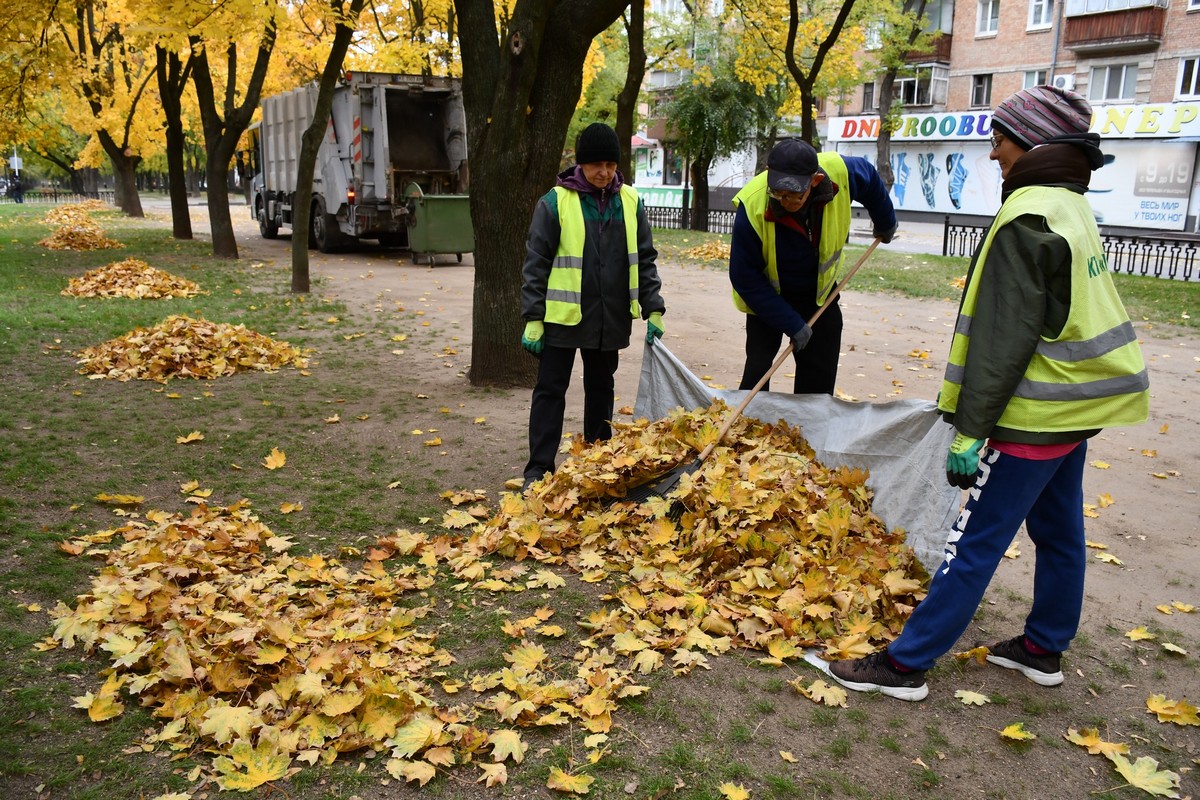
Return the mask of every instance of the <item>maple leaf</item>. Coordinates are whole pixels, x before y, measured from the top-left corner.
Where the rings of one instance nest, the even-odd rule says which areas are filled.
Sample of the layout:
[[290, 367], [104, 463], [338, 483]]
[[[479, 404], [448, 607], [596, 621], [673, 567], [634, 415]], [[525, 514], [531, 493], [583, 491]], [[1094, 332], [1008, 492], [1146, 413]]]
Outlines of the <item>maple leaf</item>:
[[817, 679], [805, 687], [800, 677], [792, 682], [792, 686], [801, 694], [809, 699], [827, 706], [840, 707], [846, 707], [847, 692], [841, 687], [828, 684], [824, 680]]
[[252, 729], [262, 723], [261, 717], [256, 710], [246, 707], [236, 707], [223, 702], [206, 711], [199, 727], [200, 733], [211, 736], [220, 744], [228, 743], [236, 738], [240, 740], [249, 740]]
[[721, 784], [718, 788], [720, 794], [728, 800], [749, 800], [751, 795], [749, 791], [743, 786], [739, 784], [736, 785], [729, 782]]
[[503, 763], [493, 764], [482, 763], [478, 765], [482, 773], [476, 782], [484, 782], [486, 786], [490, 788], [499, 785], [507, 784], [507, 771], [506, 767]]
[[1100, 737], [1097, 729], [1084, 729], [1080, 732], [1070, 728], [1064, 737], [1067, 741], [1078, 745], [1087, 748], [1089, 754], [1095, 755], [1099, 754], [1107, 757], [1111, 754], [1127, 754], [1129, 749], [1127, 744], [1103, 741]]
[[1163, 649], [1169, 652], [1181, 655], [1186, 655], [1188, 651], [1184, 648], [1173, 643], [1165, 642], [1161, 643], [1162, 650]]
[[999, 732], [1001, 736], [1007, 739], [1018, 741], [1022, 741], [1036, 739], [1036, 735], [1025, 730], [1023, 721], [1017, 723], [1013, 723], [1007, 726]]
[[1200, 725], [1200, 720], [1198, 716], [1197, 707], [1183, 700], [1177, 701], [1169, 700], [1163, 695], [1152, 695], [1145, 701], [1149, 712], [1155, 713], [1160, 722], [1170, 722], [1181, 725]]
[[954, 696], [960, 700], [965, 705], [976, 705], [981, 706], [992, 701], [987, 695], [967, 690], [960, 690], [956, 691]]
[[262, 741], [256, 748], [244, 740], [238, 740], [229, 750], [229, 756], [218, 756], [213, 762], [213, 768], [217, 775], [217, 783], [223, 790], [248, 791], [271, 781], [282, 779], [289, 774], [291, 758], [287, 753], [277, 752], [270, 741]]
[[779, 751], [779, 755], [781, 759], [789, 763], [797, 763], [798, 759], [789, 751]]
[[492, 745], [492, 757], [494, 762], [502, 762], [511, 757], [515, 763], [522, 763], [528, 746], [521, 739], [520, 734], [513, 730], [499, 730], [489, 734], [488, 743]]
[[432, 744], [440, 734], [444, 725], [439, 721], [427, 716], [419, 715], [397, 730], [393, 736], [385, 743], [393, 747], [392, 755], [397, 758], [408, 758]]
[[1157, 638], [1155, 634], [1149, 632], [1145, 626], [1139, 626], [1127, 632], [1124, 635], [1133, 641], [1153, 640]]
[[1118, 753], [1107, 756], [1114, 765], [1117, 771], [1129, 784], [1154, 796], [1173, 798], [1179, 798], [1178, 790], [1180, 782], [1180, 774], [1167, 770], [1158, 770], [1158, 761], [1149, 757], [1141, 757], [1131, 764], [1124, 756]]
[[1171, 605], [1177, 610], [1186, 613], [1190, 613], [1194, 612], [1196, 607], [1193, 605], [1184, 603], [1180, 601], [1172, 601]]
[[516, 668], [532, 673], [549, 656], [541, 645], [522, 642], [522, 646], [513, 649], [504, 655], [505, 660], [512, 664]]
[[595, 779], [590, 776], [581, 774], [575, 775], [568, 774], [557, 767], [551, 767], [550, 773], [546, 786], [551, 789], [562, 792], [586, 795]]
[[527, 588], [560, 588], [566, 585], [566, 581], [561, 577], [552, 571], [547, 569], [543, 569], [536, 572], [526, 583]]
[[262, 464], [267, 470], [274, 470], [283, 467], [286, 463], [286, 454], [277, 448], [272, 448], [270, 454], [263, 459]]
[[123, 713], [124, 707], [119, 698], [119, 691], [123, 681], [115, 671], [107, 679], [97, 694], [93, 695], [91, 691], [80, 697], [76, 697], [73, 707], [87, 709], [89, 718], [94, 722], [100, 722], [117, 717]]
[[280, 505], [279, 512], [285, 515], [304, 510], [303, 509], [303, 503], [295, 503], [285, 502]]
[[979, 646], [966, 651], [954, 653], [954, 659], [961, 661], [973, 660], [982, 666], [987, 664], [987, 656], [991, 651], [985, 646]]
[[96, 495], [94, 499], [99, 502], [111, 505], [124, 506], [134, 506], [142, 504], [145, 500], [144, 496], [102, 493]]
[[436, 775], [436, 770], [433, 765], [425, 761], [415, 761], [396, 758], [391, 758], [386, 765], [386, 769], [392, 777], [409, 781], [416, 781], [422, 787]]
[[1096, 555], [1096, 559], [1107, 563], [1111, 563], [1119, 566], [1123, 566], [1123, 561], [1111, 553], [1101, 552]]
[[176, 443], [183, 444], [202, 440], [205, 438], [203, 433], [197, 430], [184, 435], [176, 437]]

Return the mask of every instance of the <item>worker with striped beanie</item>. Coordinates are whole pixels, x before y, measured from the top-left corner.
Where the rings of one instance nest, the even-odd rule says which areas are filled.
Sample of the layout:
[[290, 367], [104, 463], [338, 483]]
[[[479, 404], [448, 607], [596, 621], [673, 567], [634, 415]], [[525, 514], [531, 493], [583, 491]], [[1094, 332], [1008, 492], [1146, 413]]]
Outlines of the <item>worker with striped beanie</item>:
[[1084, 147], [1093, 171], [1103, 165], [1103, 156], [1099, 148], [1100, 137], [1096, 134], [1088, 134], [1092, 117], [1092, 107], [1081, 95], [1052, 86], [1042, 85], [1018, 91], [999, 104], [992, 116], [992, 131], [1004, 135], [1025, 151], [1046, 143], [1072, 143]]

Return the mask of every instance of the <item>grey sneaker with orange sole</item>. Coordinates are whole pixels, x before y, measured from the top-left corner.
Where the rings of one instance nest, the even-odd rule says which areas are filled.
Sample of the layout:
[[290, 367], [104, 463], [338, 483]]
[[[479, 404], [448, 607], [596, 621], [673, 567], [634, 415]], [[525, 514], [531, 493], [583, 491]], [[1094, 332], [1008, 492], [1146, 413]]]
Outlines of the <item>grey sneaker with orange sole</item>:
[[863, 692], [879, 692], [887, 696], [906, 701], [921, 701], [929, 694], [924, 671], [901, 672], [893, 667], [885, 651], [881, 651], [859, 659], [830, 662], [828, 667], [829, 673], [839, 684], [851, 690]]
[[984, 645], [988, 648], [987, 661], [1003, 668], [1017, 670], [1030, 680], [1042, 686], [1056, 686], [1062, 684], [1064, 679], [1061, 669], [1061, 653], [1050, 653], [1043, 655], [1036, 655], [1030, 652], [1025, 645], [1025, 638], [1023, 634], [1010, 639]]

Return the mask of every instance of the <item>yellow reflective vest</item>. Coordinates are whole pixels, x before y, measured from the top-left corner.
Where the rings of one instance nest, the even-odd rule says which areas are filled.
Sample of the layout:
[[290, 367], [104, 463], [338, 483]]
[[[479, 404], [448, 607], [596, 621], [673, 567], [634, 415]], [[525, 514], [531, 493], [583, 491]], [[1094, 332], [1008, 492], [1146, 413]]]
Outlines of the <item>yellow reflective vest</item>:
[[[581, 200], [578, 192], [562, 187], [555, 187], [560, 233], [558, 246], [547, 281], [545, 308], [545, 322], [568, 326], [577, 325], [582, 319], [582, 278], [584, 247], [586, 232]], [[640, 317], [639, 290], [639, 263], [637, 243], [637, 211], [639, 199], [636, 190], [627, 185], [621, 185], [619, 192], [624, 222], [629, 273], [629, 296], [631, 317]]]
[[971, 325], [982, 273], [987, 266], [987, 254], [998, 229], [1026, 213], [1044, 217], [1050, 229], [1069, 244], [1072, 257], [1070, 309], [1062, 331], [1054, 339], [1042, 336], [1015, 392], [995, 427], [1030, 432], [1066, 432], [1139, 424], [1148, 418], [1148, 376], [1136, 335], [1111, 278], [1090, 206], [1082, 195], [1061, 188], [1030, 186], [1015, 190], [1003, 204], [982, 245], [964, 292], [939, 401], [939, 410], [953, 412], [957, 407], [971, 339]]
[[[817, 303], [822, 305], [840, 278], [844, 261], [843, 248], [849, 236], [851, 217], [848, 170], [841, 156], [833, 152], [818, 153], [819, 166], [840, 189], [833, 200], [824, 207], [818, 253]], [[762, 242], [764, 262], [768, 279], [777, 292], [781, 291], [776, 256], [775, 223], [765, 221], [764, 216], [768, 202], [767, 172], [763, 171], [753, 178], [733, 199], [734, 206], [743, 205], [749, 221]], [[744, 313], [754, 313], [734, 289], [733, 298], [735, 306]]]

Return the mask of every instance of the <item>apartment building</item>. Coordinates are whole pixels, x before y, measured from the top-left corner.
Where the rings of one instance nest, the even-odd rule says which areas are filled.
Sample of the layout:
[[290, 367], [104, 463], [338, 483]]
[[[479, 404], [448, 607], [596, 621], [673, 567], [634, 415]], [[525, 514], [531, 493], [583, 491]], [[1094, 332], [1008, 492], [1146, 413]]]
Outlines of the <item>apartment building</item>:
[[[898, 209], [933, 214], [994, 214], [1000, 203], [1000, 168], [989, 160], [990, 108], [1022, 87], [1051, 83], [1086, 96], [1094, 107], [1092, 130], [1100, 134], [1108, 163], [1095, 174], [1089, 197], [1097, 220], [1106, 226], [1184, 231], [1200, 231], [1200, 183], [1197, 178], [1200, 153], [1200, 0], [958, 0], [930, 6], [929, 17], [944, 34], [932, 50], [909, 59], [914, 71], [896, 87], [906, 107], [899, 129], [892, 135], [893, 199]], [[824, 119], [823, 147], [875, 160], [879, 120], [875, 103], [878, 81], [872, 81]]]

